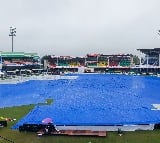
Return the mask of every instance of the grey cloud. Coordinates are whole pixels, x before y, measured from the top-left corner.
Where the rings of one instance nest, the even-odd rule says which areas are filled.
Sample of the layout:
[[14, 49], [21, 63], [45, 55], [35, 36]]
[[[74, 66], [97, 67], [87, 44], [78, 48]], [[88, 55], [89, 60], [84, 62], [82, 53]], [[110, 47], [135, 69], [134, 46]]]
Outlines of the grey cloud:
[[160, 38], [157, 34], [157, 30], [160, 29], [160, 21], [159, 17], [160, 9], [159, 10], [160, 0], [87, 0], [16, 0], [12, 1], [8, 0], [0, 0], [0, 16], [1, 20], [0, 35], [0, 51], [11, 51], [11, 37], [9, 37], [9, 27], [14, 25], [17, 29], [17, 35], [14, 39], [14, 47], [15, 51], [34, 52], [38, 52], [40, 55], [52, 53], [56, 55], [84, 55], [87, 53], [102, 53], [106, 54], [125, 53], [137, 53], [135, 49], [142, 48], [155, 48], [160, 46]]

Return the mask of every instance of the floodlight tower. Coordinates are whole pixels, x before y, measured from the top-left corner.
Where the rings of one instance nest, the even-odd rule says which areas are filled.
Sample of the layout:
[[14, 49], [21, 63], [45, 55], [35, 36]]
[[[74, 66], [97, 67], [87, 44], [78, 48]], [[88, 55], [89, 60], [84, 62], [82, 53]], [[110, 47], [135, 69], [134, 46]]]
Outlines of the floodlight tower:
[[160, 35], [160, 30], [158, 30], [158, 34]]
[[9, 36], [12, 36], [12, 53], [13, 51], [13, 37], [17, 35], [15, 34], [16, 32], [16, 28], [10, 27], [10, 32]]

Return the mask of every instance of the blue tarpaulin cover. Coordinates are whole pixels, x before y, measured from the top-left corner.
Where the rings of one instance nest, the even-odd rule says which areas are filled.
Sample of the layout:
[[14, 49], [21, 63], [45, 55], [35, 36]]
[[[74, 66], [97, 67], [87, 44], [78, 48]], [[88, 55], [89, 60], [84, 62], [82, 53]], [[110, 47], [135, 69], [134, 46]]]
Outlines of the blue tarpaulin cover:
[[139, 124], [143, 124], [160, 123], [160, 110], [155, 110], [152, 104], [160, 104], [160, 78], [157, 77], [141, 76], [119, 75], [109, 74], [84, 74], [80, 75], [79, 74], [77, 79], [69, 79], [30, 81], [25, 82], [20, 84], [12, 85], [0, 85], [0, 91], [1, 89], [0, 97], [1, 103], [0, 107], [28, 104], [41, 102], [48, 98], [54, 99], [53, 104], [49, 105], [37, 106], [29, 113], [18, 122], [13, 128], [17, 128], [24, 123], [40, 124], [44, 118], [49, 117], [54, 120], [54, 124], [59, 125], [124, 125]]

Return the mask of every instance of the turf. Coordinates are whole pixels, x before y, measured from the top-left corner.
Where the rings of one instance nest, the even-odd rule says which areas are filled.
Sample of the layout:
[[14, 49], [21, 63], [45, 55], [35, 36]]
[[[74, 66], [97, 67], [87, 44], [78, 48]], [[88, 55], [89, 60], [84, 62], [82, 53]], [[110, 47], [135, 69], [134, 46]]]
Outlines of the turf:
[[[1, 108], [0, 111], [0, 116], [9, 118], [13, 118], [17, 119], [16, 121], [8, 122], [8, 126], [3, 128], [0, 128], [0, 136], [7, 138], [9, 140], [13, 140], [14, 142], [15, 143], [52, 143], [50, 142], [59, 143], [159, 143], [160, 141], [160, 132], [159, 130], [149, 131], [142, 131], [128, 132], [124, 132], [124, 136], [120, 136], [116, 133], [118, 132], [107, 132], [107, 137], [87, 137], [81, 136], [83, 137], [65, 136], [47, 136], [39, 137], [35, 134], [37, 133], [29, 132], [20, 132], [17, 130], [11, 130], [11, 126], [13, 125], [20, 119], [25, 115], [31, 110], [33, 109], [35, 105], [28, 105], [26, 106], [15, 107], [5, 108]], [[0, 143], [8, 143], [10, 142], [0, 137]]]

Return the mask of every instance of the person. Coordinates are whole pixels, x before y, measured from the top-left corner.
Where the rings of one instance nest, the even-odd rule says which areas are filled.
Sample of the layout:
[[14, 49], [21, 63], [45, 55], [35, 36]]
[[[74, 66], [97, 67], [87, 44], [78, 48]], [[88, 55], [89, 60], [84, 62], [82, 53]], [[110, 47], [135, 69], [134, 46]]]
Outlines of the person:
[[45, 134], [51, 134], [51, 133], [53, 129], [52, 128], [52, 124], [50, 122], [45, 128]]
[[123, 133], [121, 129], [119, 127], [118, 130], [118, 135], [121, 136], [123, 135]]
[[48, 129], [49, 128], [45, 127], [45, 133], [48, 134]]
[[48, 134], [51, 134], [52, 130], [52, 126], [50, 124], [48, 127]]

